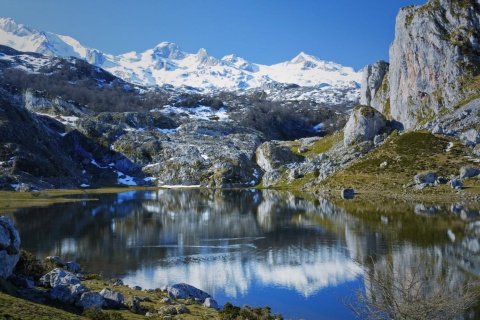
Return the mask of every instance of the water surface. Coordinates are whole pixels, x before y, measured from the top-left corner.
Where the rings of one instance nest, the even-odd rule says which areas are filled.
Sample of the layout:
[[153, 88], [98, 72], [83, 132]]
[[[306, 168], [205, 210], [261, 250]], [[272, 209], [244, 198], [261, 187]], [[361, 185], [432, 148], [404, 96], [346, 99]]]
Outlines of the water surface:
[[416, 261], [426, 261], [437, 269], [439, 274], [449, 270], [449, 286], [453, 289], [466, 281], [468, 275], [479, 273], [480, 259], [460, 237], [467, 223], [479, 214], [460, 206], [426, 206], [422, 204], [361, 204], [354, 202], [342, 202], [335, 204], [325, 199], [282, 192], [251, 190], [189, 190], [128, 191], [116, 194], [93, 195], [98, 200], [55, 205], [50, 207], [23, 209], [11, 215], [21, 235], [22, 247], [41, 257], [55, 254], [66, 260], [75, 259], [89, 272], [100, 273], [107, 277], [122, 278], [126, 284], [155, 289], [168, 284], [186, 282], [209, 293], [222, 305], [229, 301], [236, 305], [270, 306], [273, 313], [282, 313], [286, 318], [305, 319], [354, 319], [353, 314], [340, 301], [355, 289], [373, 291], [371, 284], [376, 275], [374, 271], [389, 261], [405, 273]]

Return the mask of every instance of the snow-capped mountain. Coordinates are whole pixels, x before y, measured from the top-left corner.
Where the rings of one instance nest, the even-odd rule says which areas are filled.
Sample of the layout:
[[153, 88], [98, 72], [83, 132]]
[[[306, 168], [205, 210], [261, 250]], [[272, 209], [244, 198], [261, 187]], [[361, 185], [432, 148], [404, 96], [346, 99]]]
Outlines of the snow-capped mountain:
[[209, 55], [203, 47], [195, 54], [183, 52], [175, 43], [163, 42], [153, 48], [141, 53], [131, 52], [116, 56], [104, 53], [95, 49], [86, 48], [73, 38], [46, 32], [37, 31], [30, 27], [17, 23], [9, 18], [0, 18], [0, 44], [8, 46], [20, 51], [30, 51], [52, 56], [65, 57], [71, 56], [83, 59], [110, 72], [123, 80], [139, 85], [152, 86], [168, 84], [175, 86], [187, 86], [210, 90], [234, 90], [260, 87], [270, 83], [291, 83], [304, 87], [319, 87], [352, 88], [352, 83], [361, 83], [361, 73], [332, 62], [327, 62], [306, 54], [301, 53], [290, 61], [269, 66], [253, 63], [234, 55], [229, 55], [219, 59]]

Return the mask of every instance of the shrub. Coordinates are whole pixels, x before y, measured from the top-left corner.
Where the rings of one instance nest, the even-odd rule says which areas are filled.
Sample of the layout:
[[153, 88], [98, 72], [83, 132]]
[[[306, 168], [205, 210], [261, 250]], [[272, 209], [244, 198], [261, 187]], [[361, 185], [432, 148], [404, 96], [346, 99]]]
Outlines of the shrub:
[[277, 315], [271, 315], [271, 308], [267, 306], [268, 307], [259, 307], [255, 308], [245, 305], [243, 309], [237, 306], [233, 306], [231, 303], [227, 302], [224, 306], [222, 310], [219, 311], [220, 319], [225, 320], [242, 320], [246, 319], [251, 320], [283, 320], [283, 316], [281, 314]]
[[35, 255], [25, 250], [21, 249], [20, 252], [20, 258], [16, 266], [15, 265], [14, 273], [22, 274], [28, 277], [31, 277], [37, 280], [42, 276], [49, 271], [46, 265], [37, 259]]

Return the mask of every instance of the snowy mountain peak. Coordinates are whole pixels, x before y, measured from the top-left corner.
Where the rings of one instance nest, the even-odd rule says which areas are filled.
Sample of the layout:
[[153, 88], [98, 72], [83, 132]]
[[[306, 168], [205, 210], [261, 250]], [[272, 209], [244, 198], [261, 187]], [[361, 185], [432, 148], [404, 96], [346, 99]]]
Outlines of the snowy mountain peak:
[[180, 47], [177, 44], [169, 42], [163, 42], [159, 44], [153, 49], [153, 55], [157, 57], [159, 57], [177, 60], [183, 59], [185, 57], [185, 53], [181, 51]]
[[73, 38], [48, 32], [39, 32], [30, 27], [18, 24], [14, 20], [7, 18], [0, 18], [0, 44], [11, 47], [19, 51], [29, 51], [51, 56], [80, 58], [106, 70], [124, 80], [138, 85], [151, 86], [168, 84], [175, 86], [187, 86], [207, 90], [233, 90], [262, 87], [267, 83], [281, 83], [312, 87], [329, 85], [341, 88], [352, 88], [351, 82], [361, 83], [361, 73], [332, 62], [326, 62], [315, 57], [302, 52], [290, 61], [269, 66], [253, 63], [232, 54], [224, 57], [220, 60], [208, 54], [204, 48], [199, 49], [196, 54], [183, 52], [177, 44], [170, 42], [162, 42], [153, 48], [142, 53], [130, 52], [116, 56], [103, 53], [98, 50], [87, 48]]
[[298, 55], [291, 60], [291, 63], [300, 63], [311, 60], [316, 60], [316, 58], [312, 56], [308, 55], [303, 52], [300, 52]]
[[0, 29], [18, 36], [26, 36], [30, 35], [34, 32], [30, 26], [19, 24], [16, 23], [13, 19], [9, 18], [0, 18]]

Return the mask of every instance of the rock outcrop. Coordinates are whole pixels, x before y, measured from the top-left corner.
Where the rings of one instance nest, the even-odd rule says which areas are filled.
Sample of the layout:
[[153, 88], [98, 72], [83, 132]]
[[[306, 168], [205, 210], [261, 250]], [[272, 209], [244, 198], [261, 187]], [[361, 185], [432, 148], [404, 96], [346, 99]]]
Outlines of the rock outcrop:
[[395, 39], [390, 49], [390, 64], [389, 80], [392, 117], [404, 124], [405, 128], [412, 128], [420, 121], [438, 114], [442, 108], [450, 109], [457, 105], [466, 95], [465, 85], [480, 72], [480, 45], [478, 41], [480, 34], [480, 4], [475, 0], [465, 1], [443, 0], [430, 0], [427, 4], [420, 6], [411, 6], [402, 9], [397, 17], [395, 35]]
[[389, 63], [383, 61], [379, 61], [371, 65], [366, 66], [363, 72], [360, 96], [360, 104], [371, 106], [388, 117], [390, 112], [389, 107], [389, 90], [388, 79]]
[[288, 146], [284, 146], [278, 143], [274, 142], [266, 142], [257, 148], [256, 154], [257, 164], [266, 172], [271, 172], [289, 163], [298, 162], [302, 161], [304, 159], [302, 157], [297, 155], [293, 152], [292, 152]]
[[174, 299], [192, 299], [196, 300], [200, 302], [206, 306], [212, 308], [218, 308], [218, 305], [214, 299], [207, 293], [197, 288], [187, 284], [183, 283], [179, 284], [175, 284], [166, 288], [170, 297]]
[[367, 141], [372, 141], [380, 132], [386, 128], [387, 122], [386, 118], [379, 112], [373, 108], [368, 106], [357, 106], [353, 111], [344, 129], [344, 145], [347, 146]]
[[452, 0], [430, 0], [424, 6], [414, 5], [401, 9], [396, 19], [395, 38], [390, 48], [390, 65], [388, 69], [388, 81], [379, 82], [385, 70], [379, 67], [381, 62], [364, 69], [364, 81], [362, 90], [361, 101], [370, 105], [400, 123], [407, 129], [412, 128], [439, 115], [444, 110], [451, 110], [466, 98], [478, 92], [478, 77], [480, 71], [480, 3], [476, 0], [456, 1]]
[[0, 219], [0, 277], [5, 279], [10, 276], [15, 266], [19, 260], [20, 256], [20, 238], [18, 232], [14, 226], [13, 221], [3, 216]]

